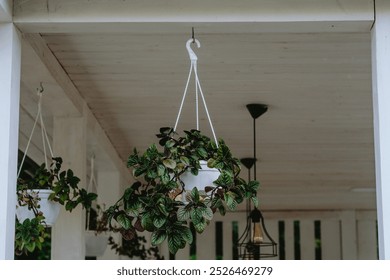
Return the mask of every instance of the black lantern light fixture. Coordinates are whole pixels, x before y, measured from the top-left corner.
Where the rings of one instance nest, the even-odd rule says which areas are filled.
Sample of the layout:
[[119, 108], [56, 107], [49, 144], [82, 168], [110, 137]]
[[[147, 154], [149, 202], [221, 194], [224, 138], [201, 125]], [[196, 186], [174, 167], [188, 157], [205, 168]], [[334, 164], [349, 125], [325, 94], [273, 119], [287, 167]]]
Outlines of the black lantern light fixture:
[[[264, 258], [268, 258], [277, 256], [277, 245], [276, 243], [269, 234], [265, 226], [264, 218], [260, 210], [256, 207], [252, 208], [251, 202], [249, 200], [246, 206], [247, 224], [243, 233], [238, 240], [239, 258], [242, 259], [247, 259], [258, 260]], [[250, 171], [253, 166], [254, 171], [253, 174], [254, 180], [256, 180], [256, 163], [257, 159], [256, 154], [256, 119], [262, 115], [268, 110], [268, 106], [263, 104], [248, 104], [247, 108], [253, 119], [253, 151], [254, 153], [253, 158], [245, 158], [241, 159], [242, 164], [248, 169], [248, 180], [251, 180], [251, 175]]]

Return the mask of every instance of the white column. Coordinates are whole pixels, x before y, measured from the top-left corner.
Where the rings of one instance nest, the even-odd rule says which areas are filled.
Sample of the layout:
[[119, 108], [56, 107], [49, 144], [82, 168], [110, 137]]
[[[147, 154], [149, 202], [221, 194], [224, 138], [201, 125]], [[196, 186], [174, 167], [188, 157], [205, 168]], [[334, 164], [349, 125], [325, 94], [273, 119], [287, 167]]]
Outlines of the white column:
[[357, 260], [357, 242], [356, 219], [356, 212], [353, 210], [347, 210], [342, 212], [341, 217], [341, 232], [342, 254], [342, 260]]
[[372, 71], [373, 93], [374, 121], [375, 153], [376, 179], [377, 207], [378, 225], [379, 259], [390, 259], [390, 124], [390, 30], [390, 1], [386, 0], [376, 0], [376, 21], [371, 33], [372, 37]]
[[21, 52], [21, 44], [18, 32], [12, 23], [0, 23], [0, 115], [0, 126], [1, 130], [0, 137], [0, 216], [0, 259], [14, 259], [15, 212], [16, 194], [17, 164], [18, 138], [19, 116], [20, 78]]
[[[86, 123], [85, 118], [79, 117], [66, 117], [68, 118], [54, 117], [53, 140], [53, 148], [54, 156], [60, 156], [63, 160], [63, 169], [66, 170], [70, 168], [74, 171], [75, 176], [79, 177], [81, 181], [79, 186], [85, 188], [86, 186]], [[78, 207], [71, 212], [65, 211], [65, 207], [62, 207], [59, 217], [52, 230], [52, 259], [85, 259], [85, 212], [79, 204]]]
[[[97, 177], [98, 199], [98, 203], [107, 207], [113, 205], [120, 198], [121, 192], [120, 193], [122, 183], [121, 181], [119, 172], [115, 171], [106, 171], [98, 170]], [[113, 249], [112, 251], [108, 245], [107, 248], [103, 256], [98, 258], [104, 260], [113, 260], [120, 259], [119, 255], [117, 255]], [[114, 240], [120, 244], [121, 236], [117, 233], [112, 233], [111, 235], [114, 239]]]

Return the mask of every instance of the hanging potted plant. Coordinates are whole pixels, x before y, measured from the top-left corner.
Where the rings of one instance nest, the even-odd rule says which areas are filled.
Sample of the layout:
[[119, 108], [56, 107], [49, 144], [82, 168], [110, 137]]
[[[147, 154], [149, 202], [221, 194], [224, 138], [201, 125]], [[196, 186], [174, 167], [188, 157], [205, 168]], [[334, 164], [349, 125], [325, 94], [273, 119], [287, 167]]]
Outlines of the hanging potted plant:
[[85, 235], [86, 252], [86, 256], [93, 256], [98, 257], [103, 255], [107, 247], [109, 238], [108, 218], [106, 214], [101, 206], [97, 204], [97, 205], [90, 208], [87, 212], [86, 230]]
[[45, 228], [54, 225], [62, 204], [69, 213], [80, 204], [85, 208], [89, 209], [92, 203], [98, 196], [94, 193], [89, 193], [84, 189], [78, 187], [80, 179], [74, 175], [72, 170], [61, 171], [62, 159], [58, 157], [53, 159], [53, 162], [48, 170], [43, 163], [36, 171], [33, 177], [28, 180], [18, 179], [17, 192], [17, 203], [16, 216], [17, 214], [15, 241], [15, 251], [17, 255], [31, 253], [36, 249], [40, 249], [47, 236]]
[[[256, 195], [259, 183], [255, 181], [247, 182], [239, 176], [240, 170], [240, 164], [238, 159], [233, 157], [229, 149], [221, 139], [218, 146], [206, 136], [201, 134], [198, 130], [185, 131], [185, 136], [176, 137], [172, 128], [161, 128], [158, 137], [163, 150], [158, 150], [156, 145], [151, 145], [142, 155], [135, 150], [128, 160], [128, 166], [133, 168], [133, 174], [137, 181], [127, 188], [118, 202], [107, 210], [109, 224], [112, 230], [121, 232], [124, 239], [131, 239], [135, 237], [137, 231], [141, 232], [145, 230], [151, 232], [151, 242], [153, 246], [158, 245], [167, 239], [170, 252], [175, 254], [178, 249], [184, 248], [187, 243], [192, 243], [193, 237], [188, 225], [192, 222], [197, 232], [202, 234], [216, 211], [225, 216], [226, 209], [233, 210], [246, 199], [251, 199], [256, 206], [258, 202]], [[195, 176], [199, 175], [200, 161], [206, 161], [209, 168], [216, 168], [220, 173], [219, 177], [210, 185], [198, 185], [186, 193], [182, 176], [188, 172]], [[120, 226], [111, 226], [114, 219]], [[199, 188], [205, 189], [203, 193], [199, 192]], [[182, 199], [183, 194], [186, 199]]]
[[[60, 210], [60, 205], [64, 205], [66, 210], [71, 212], [78, 204], [82, 204], [87, 209], [91, 207], [91, 203], [98, 197], [95, 193], [89, 193], [84, 189], [78, 187], [80, 179], [74, 175], [73, 170], [62, 171], [61, 168], [63, 161], [61, 157], [54, 157], [43, 119], [42, 112], [42, 94], [44, 90], [41, 82], [40, 88], [36, 90], [39, 97], [37, 114], [35, 120], [20, 166], [18, 173], [17, 188], [17, 205], [16, 214], [20, 223], [27, 219], [31, 219], [39, 217], [44, 217], [39, 220], [47, 226], [52, 226], [57, 218]], [[33, 135], [38, 119], [40, 121], [43, 149], [45, 162], [37, 169], [32, 177], [27, 179], [23, 179], [19, 177], [21, 173]], [[50, 152], [52, 160], [50, 166], [47, 161], [46, 147]]]
[[[109, 232], [107, 215], [104, 210], [105, 205], [98, 203], [97, 199], [93, 204], [91, 208], [87, 209], [86, 218], [85, 244], [86, 248], [86, 256], [91, 256], [98, 257], [103, 255], [105, 251], [108, 244]], [[89, 183], [86, 190], [90, 190], [95, 193], [98, 193], [98, 186], [95, 177], [95, 155], [93, 154], [90, 160], [90, 166]]]
[[[107, 211], [110, 228], [121, 232], [123, 237], [130, 240], [136, 236], [137, 231], [141, 232], [145, 230], [151, 232], [151, 245], [156, 246], [167, 240], [169, 251], [174, 254], [188, 243], [192, 243], [193, 238], [189, 225], [191, 221], [196, 231], [201, 234], [217, 212], [224, 216], [227, 210], [233, 210], [246, 199], [252, 200], [254, 205], [258, 205], [257, 192], [259, 185], [257, 181], [246, 182], [239, 177], [240, 169], [240, 161], [232, 155], [230, 150], [223, 140], [217, 141], [197, 73], [197, 56], [190, 47], [190, 43], [196, 43], [200, 47], [199, 41], [193, 38], [187, 41], [186, 46], [191, 62], [191, 67], [174, 128], [161, 128], [158, 135], [160, 151], [154, 143], [142, 155], [135, 149], [128, 159], [128, 167], [132, 168], [136, 181], [126, 189], [122, 197], [112, 206]], [[192, 72], [195, 76], [196, 98], [196, 129], [184, 131], [184, 135], [180, 136], [175, 133], [183, 106]], [[198, 99], [200, 93], [214, 139], [213, 141], [199, 131]], [[119, 225], [119, 229], [112, 226], [114, 221]], [[206, 175], [206, 179], [198, 177]]]
[[[65, 210], [70, 212], [80, 204], [88, 210], [91, 206], [93, 201], [97, 199], [97, 194], [88, 192], [88, 191], [78, 186], [80, 179], [76, 177], [71, 169], [65, 170], [61, 170], [63, 161], [61, 157], [54, 157], [43, 120], [41, 103], [42, 103], [43, 84], [37, 91], [39, 98], [37, 115], [18, 171], [16, 217], [17, 215], [15, 242], [15, 250], [17, 254], [32, 252], [36, 248], [41, 249], [42, 244], [47, 236], [45, 228], [54, 225], [59, 213], [61, 205], [65, 207]], [[35, 171], [33, 176], [26, 178], [19, 177], [23, 168], [29, 146], [38, 120], [40, 121], [44, 155], [45, 162]], [[46, 143], [51, 155], [52, 161], [50, 165], [47, 163]]]
[[22, 223], [27, 218], [31, 219], [40, 216], [44, 217], [43, 221], [48, 226], [52, 226], [57, 218], [61, 205], [65, 206], [65, 210], [70, 212], [80, 204], [88, 210], [93, 202], [98, 196], [94, 193], [89, 193], [84, 189], [78, 186], [80, 179], [76, 177], [71, 169], [61, 171], [62, 161], [61, 157], [55, 157], [48, 170], [43, 164], [39, 167], [32, 178], [28, 180], [18, 179], [17, 192], [18, 200], [16, 213], [18, 220]]

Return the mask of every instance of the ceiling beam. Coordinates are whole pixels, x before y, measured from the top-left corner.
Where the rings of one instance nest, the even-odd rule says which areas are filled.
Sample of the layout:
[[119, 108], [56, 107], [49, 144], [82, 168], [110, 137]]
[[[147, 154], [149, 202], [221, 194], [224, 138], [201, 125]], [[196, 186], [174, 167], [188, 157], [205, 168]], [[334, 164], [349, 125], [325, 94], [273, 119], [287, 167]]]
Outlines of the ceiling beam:
[[108, 1], [70, 0], [38, 0], [32, 1], [14, 0], [14, 21], [23, 32], [45, 33], [90, 32], [124, 32], [145, 33], [184, 32], [188, 33], [188, 27], [204, 28], [208, 33], [233, 32], [357, 32], [368, 31], [374, 19], [373, 0], [297, 0], [293, 1], [289, 0], [270, 1], [266, 0], [243, 0], [239, 1], [231, 0], [203, 0], [199, 1], [185, 0], [155, 0], [133, 1], [114, 0]]
[[12, 0], [0, 0], [0, 22], [11, 22], [12, 20]]
[[81, 114], [82, 116], [84, 100], [79, 93], [77, 89], [65, 71], [49, 48], [46, 43], [43, 39], [39, 34], [23, 34], [23, 37], [31, 46], [40, 59], [44, 64], [58, 84], [62, 88], [64, 92], [71, 101], [73, 105], [76, 109], [80, 116]]
[[102, 147], [109, 157], [114, 165], [123, 177], [127, 180], [131, 178], [130, 174], [121, 158], [119, 156], [108, 137], [89, 108], [86, 102], [80, 94], [67, 74], [47, 45], [43, 39], [39, 34], [24, 34], [23, 37], [32, 47], [39, 58], [47, 68], [50, 73], [66, 95], [70, 100], [78, 115], [87, 117], [87, 126], [94, 135], [96, 142]]

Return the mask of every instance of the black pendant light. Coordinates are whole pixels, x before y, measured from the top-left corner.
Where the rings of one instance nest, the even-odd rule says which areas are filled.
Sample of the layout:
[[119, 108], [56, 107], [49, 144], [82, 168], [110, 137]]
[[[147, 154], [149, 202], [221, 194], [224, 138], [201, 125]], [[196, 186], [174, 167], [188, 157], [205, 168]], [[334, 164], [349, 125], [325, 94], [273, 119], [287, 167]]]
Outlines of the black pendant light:
[[[247, 222], [245, 230], [238, 241], [239, 257], [241, 259], [256, 260], [273, 257], [277, 256], [277, 245], [276, 243], [269, 234], [265, 226], [264, 218], [261, 212], [257, 207], [253, 207], [253, 209], [250, 201], [248, 201], [246, 206]], [[245, 158], [241, 159], [242, 164], [248, 169], [248, 180], [251, 181], [251, 175], [250, 171], [253, 166], [254, 171], [253, 173], [254, 180], [256, 180], [256, 163], [257, 159], [256, 154], [256, 119], [265, 113], [268, 109], [267, 105], [261, 104], [248, 104], [247, 107], [253, 119], [253, 149], [254, 153], [253, 158]]]

